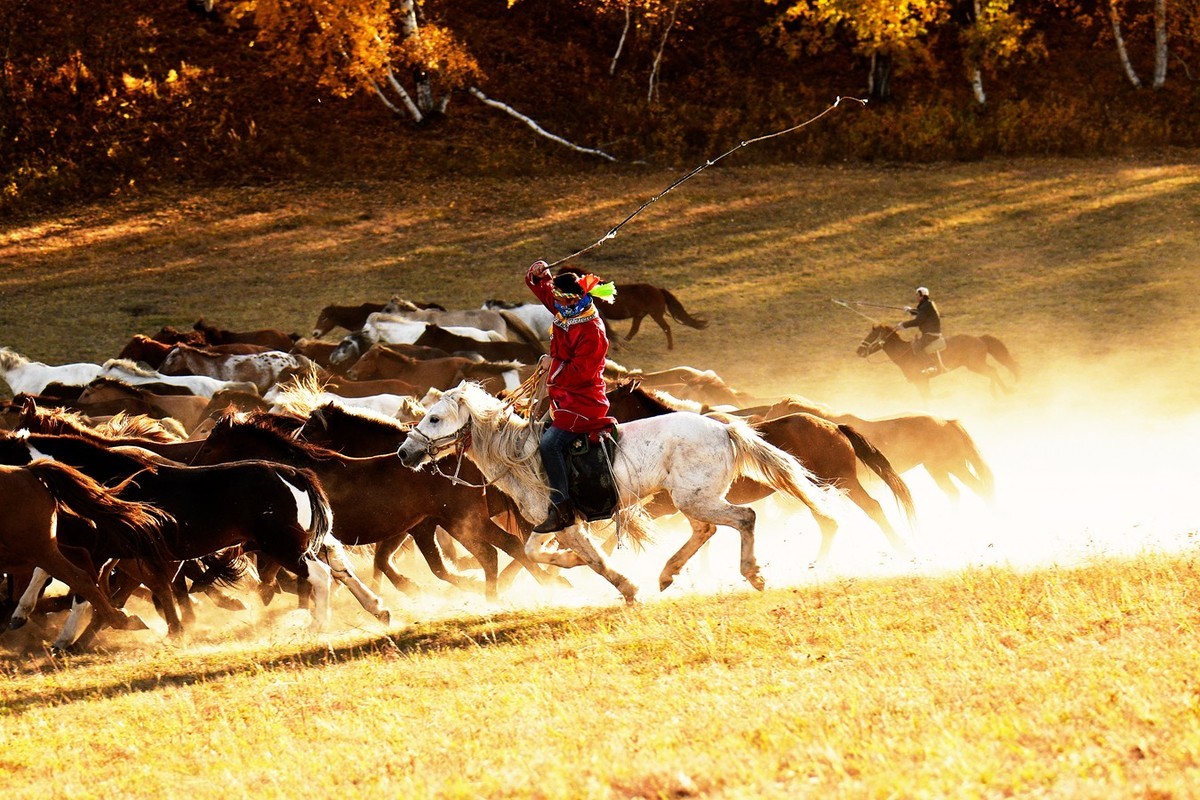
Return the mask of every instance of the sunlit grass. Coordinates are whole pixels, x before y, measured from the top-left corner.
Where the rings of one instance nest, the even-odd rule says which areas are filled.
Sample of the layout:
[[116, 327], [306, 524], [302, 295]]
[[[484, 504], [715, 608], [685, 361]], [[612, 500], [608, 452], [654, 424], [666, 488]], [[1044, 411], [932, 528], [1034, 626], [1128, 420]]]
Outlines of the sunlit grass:
[[639, 608], [556, 609], [440, 619], [379, 635], [340, 636], [289, 645], [228, 646], [209, 651], [130, 647], [110, 638], [114, 650], [64, 661], [8, 661], [1, 689], [0, 764], [24, 796], [69, 791], [75, 796], [219, 796], [254, 791], [277, 797], [305, 788], [327, 794], [349, 787], [406, 796], [624, 797], [692, 794], [729, 797], [841, 796], [1194, 796], [1200, 755], [1199, 582], [1192, 556], [1143, 556], [1132, 560], [1029, 572], [981, 568], [937, 579], [843, 580], [763, 593], [733, 592], [652, 603]]

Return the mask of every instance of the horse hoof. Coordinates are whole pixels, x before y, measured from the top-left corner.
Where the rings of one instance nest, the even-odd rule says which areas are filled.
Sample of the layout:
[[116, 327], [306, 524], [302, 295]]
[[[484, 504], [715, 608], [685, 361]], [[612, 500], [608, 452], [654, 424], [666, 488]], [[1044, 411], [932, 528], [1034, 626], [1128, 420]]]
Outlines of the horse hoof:
[[128, 615], [120, 629], [130, 631], [149, 630], [149, 626], [137, 615]]
[[10, 621], [8, 626], [9, 630], [16, 630], [21, 628], [28, 622], [28, 618], [23, 618], [13, 617]]
[[664, 591], [672, 585], [674, 581], [674, 576], [661, 576], [659, 585], [660, 591]]
[[385, 626], [390, 626], [391, 621], [391, 617], [389, 609], [383, 609], [377, 616], [378, 621]]
[[765, 588], [765, 580], [757, 572], [747, 576], [747, 579], [753, 588], [762, 592]]

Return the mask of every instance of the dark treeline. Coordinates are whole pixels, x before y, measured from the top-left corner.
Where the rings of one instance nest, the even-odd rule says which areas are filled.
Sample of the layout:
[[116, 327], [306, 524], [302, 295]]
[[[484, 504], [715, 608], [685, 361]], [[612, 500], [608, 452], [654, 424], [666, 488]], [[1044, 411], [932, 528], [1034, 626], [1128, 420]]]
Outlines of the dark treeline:
[[0, 0], [0, 213], [20, 213], [54, 203], [140, 189], [164, 180], [229, 181], [415, 178], [601, 167], [612, 163], [688, 167], [750, 138], [794, 125], [824, 110], [839, 96], [870, 98], [868, 106], [846, 103], [816, 125], [739, 152], [739, 162], [932, 161], [1018, 155], [1105, 155], [1200, 145], [1200, 2], [1180, 0], [516, 0], [214, 0], [131, 0], [119, 3]]

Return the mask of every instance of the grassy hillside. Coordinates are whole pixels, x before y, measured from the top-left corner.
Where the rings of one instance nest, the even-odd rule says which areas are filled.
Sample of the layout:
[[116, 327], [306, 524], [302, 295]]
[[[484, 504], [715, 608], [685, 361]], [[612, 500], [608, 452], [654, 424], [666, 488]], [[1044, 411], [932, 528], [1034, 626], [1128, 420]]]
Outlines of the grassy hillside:
[[[0, 773], [13, 796], [294, 796], [298, 791], [422, 797], [821, 797], [946, 796], [1195, 797], [1197, 753], [1194, 453], [1200, 444], [1200, 352], [1190, 340], [1200, 282], [1200, 165], [1187, 154], [1158, 160], [1027, 160], [896, 168], [745, 166], [725, 163], [682, 185], [579, 261], [611, 280], [663, 284], [710, 324], [704, 331], [676, 325], [674, 352], [651, 323], [613, 356], [630, 367], [711, 367], [735, 386], [761, 395], [796, 393], [869, 416], [915, 408], [963, 420], [996, 472], [999, 494], [991, 506], [968, 494], [956, 508], [920, 471], [907, 472], [920, 517], [911, 560], [889, 550], [877, 530], [848, 508], [828, 566], [810, 571], [817, 535], [810, 516], [770, 502], [760, 507], [758, 549], [770, 590], [751, 594], [737, 573], [735, 536], [722, 530], [663, 596], [654, 579], [684, 529], [668, 519], [648, 554], [617, 551], [613, 561], [643, 588], [644, 606], [626, 610], [595, 576], [571, 574], [575, 589], [552, 593], [521, 577], [496, 608], [437, 583], [415, 559], [401, 564], [427, 591], [417, 599], [386, 591], [394, 626], [382, 631], [342, 593], [330, 636], [309, 637], [306, 616], [287, 601], [237, 614], [206, 607], [186, 643], [168, 646], [150, 605], [132, 601], [154, 630], [105, 636], [97, 652], [56, 661], [44, 654], [63, 617], [0, 637]], [[470, 308], [491, 297], [523, 299], [522, 270], [538, 256], [555, 260], [591, 243], [683, 173], [613, 168], [600, 177], [293, 184], [213, 190], [163, 189], [139, 198], [70, 208], [9, 227], [0, 238], [0, 343], [46, 363], [111, 358], [131, 334], [206, 319], [224, 327], [309, 331], [321, 305], [402, 296]], [[833, 297], [905, 305], [918, 283], [931, 287], [951, 332], [989, 332], [1006, 341], [1025, 369], [1013, 396], [992, 399], [983, 378], [959, 371], [937, 379], [927, 407], [891, 364], [853, 355], [869, 322], [828, 301]]]

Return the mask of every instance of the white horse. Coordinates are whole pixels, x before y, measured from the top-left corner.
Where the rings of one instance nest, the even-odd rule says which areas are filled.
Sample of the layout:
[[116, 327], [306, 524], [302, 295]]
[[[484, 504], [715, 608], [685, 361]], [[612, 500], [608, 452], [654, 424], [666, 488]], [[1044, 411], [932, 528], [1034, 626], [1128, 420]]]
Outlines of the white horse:
[[103, 364], [100, 375], [135, 385], [158, 383], [184, 387], [196, 395], [211, 398], [217, 391], [228, 390], [244, 391], [253, 394], [258, 394], [258, 388], [253, 382], [243, 381], [226, 381], [203, 375], [165, 375], [155, 370], [146, 368], [126, 359], [110, 359]]
[[[751, 508], [732, 505], [724, 499], [733, 481], [743, 475], [797, 498], [809, 507], [824, 532], [836, 530], [825, 490], [816, 487], [812, 475], [792, 456], [766, 443], [744, 422], [723, 423], [691, 412], [682, 411], [622, 424], [612, 465], [625, 529], [635, 543], [646, 539], [638, 501], [664, 489], [691, 524], [692, 536], [666, 563], [659, 577], [660, 590], [668, 587], [691, 556], [714, 534], [717, 524], [733, 527], [741, 534], [740, 573], [758, 590], [765, 586], [754, 553], [755, 512]], [[489, 482], [510, 496], [528, 521], [540, 523], [549, 505], [550, 494], [538, 449], [538, 437], [530, 422], [475, 384], [465, 383], [443, 394], [411, 432], [397, 454], [406, 465], [415, 469], [462, 446]], [[556, 534], [530, 535], [525, 551], [535, 560], [563, 567], [587, 565], [613, 584], [628, 602], [635, 602], [637, 589], [626, 577], [612, 570], [578, 524]], [[548, 548], [553, 538], [568, 550]]]
[[[352, 363], [376, 343], [399, 344], [412, 344], [426, 331], [430, 324], [424, 321], [407, 319], [402, 315], [377, 312], [369, 315], [362, 328], [345, 336], [329, 356], [330, 363], [335, 365]], [[497, 342], [505, 340], [503, 336], [495, 331], [463, 326], [454, 326], [443, 329], [460, 336], [479, 342]]]
[[503, 301], [493, 299], [485, 301], [482, 308], [486, 310], [496, 311], [506, 315], [510, 315], [518, 319], [543, 342], [549, 342], [555, 315], [550, 310], [540, 303], [509, 304]]
[[101, 373], [102, 368], [99, 364], [85, 363], [77, 363], [58, 365], [49, 365], [32, 360], [4, 346], [0, 351], [0, 375], [8, 384], [14, 394], [40, 395], [49, 383], [55, 383], [74, 386], [85, 386]]

